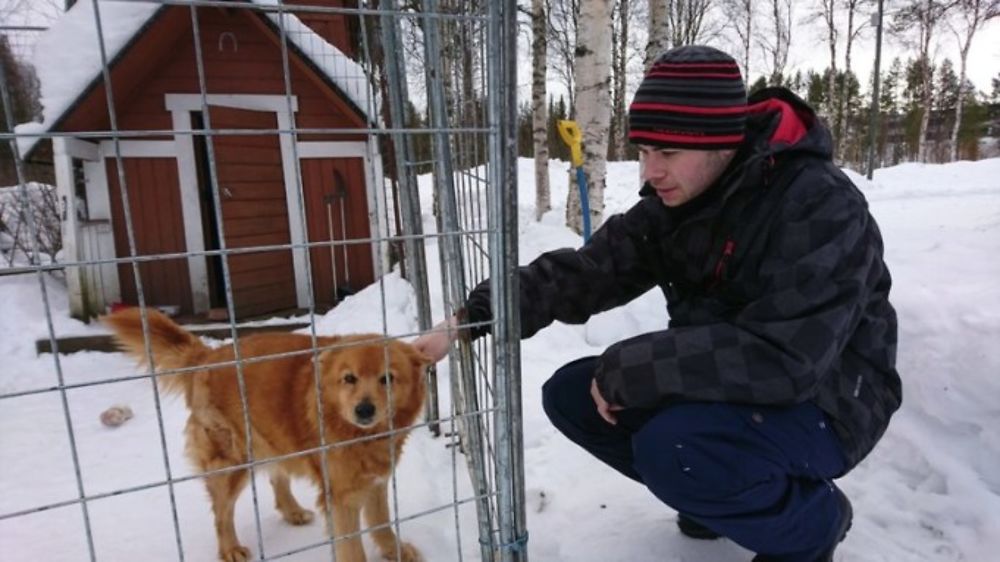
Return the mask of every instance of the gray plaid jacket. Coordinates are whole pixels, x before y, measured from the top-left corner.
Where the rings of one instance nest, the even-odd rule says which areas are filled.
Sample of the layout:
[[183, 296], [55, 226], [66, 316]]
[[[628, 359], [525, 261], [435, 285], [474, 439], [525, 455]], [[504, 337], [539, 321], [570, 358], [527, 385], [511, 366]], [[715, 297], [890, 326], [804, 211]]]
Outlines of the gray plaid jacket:
[[[645, 185], [640, 202], [625, 213], [610, 217], [583, 248], [549, 251], [518, 271], [522, 336], [527, 338], [552, 322], [583, 323], [592, 315], [624, 304], [657, 285], [666, 294], [670, 328], [616, 342], [601, 355], [595, 375], [600, 392], [608, 401], [630, 408], [657, 408], [677, 401], [707, 401], [780, 406], [812, 401], [828, 414], [842, 442], [849, 468], [864, 458], [885, 431], [891, 415], [901, 404], [901, 383], [895, 368], [897, 327], [895, 311], [887, 299], [892, 280], [882, 258], [883, 242], [862, 194], [830, 160], [830, 136], [807, 105], [785, 89], [767, 89], [752, 97], [748, 139], [719, 181], [694, 202], [669, 210]], [[491, 319], [488, 284], [475, 288], [467, 303], [468, 320], [475, 322]]]

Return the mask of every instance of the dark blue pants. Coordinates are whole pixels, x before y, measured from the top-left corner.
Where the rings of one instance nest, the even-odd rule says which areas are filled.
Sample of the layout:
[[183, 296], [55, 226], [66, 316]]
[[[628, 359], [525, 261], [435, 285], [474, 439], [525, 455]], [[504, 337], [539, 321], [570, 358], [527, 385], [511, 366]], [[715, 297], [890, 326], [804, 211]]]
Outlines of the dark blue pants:
[[558, 370], [543, 386], [543, 406], [552, 423], [567, 437], [622, 474], [647, 486], [662, 502], [716, 532], [757, 553], [792, 562], [809, 560], [833, 543], [840, 514], [831, 479], [844, 473], [845, 463], [840, 445], [823, 412], [810, 403], [785, 408], [714, 403], [682, 403], [655, 410], [629, 409], [617, 412], [618, 425], [612, 425], [600, 418], [590, 394], [596, 358], [591, 357], [574, 361]]

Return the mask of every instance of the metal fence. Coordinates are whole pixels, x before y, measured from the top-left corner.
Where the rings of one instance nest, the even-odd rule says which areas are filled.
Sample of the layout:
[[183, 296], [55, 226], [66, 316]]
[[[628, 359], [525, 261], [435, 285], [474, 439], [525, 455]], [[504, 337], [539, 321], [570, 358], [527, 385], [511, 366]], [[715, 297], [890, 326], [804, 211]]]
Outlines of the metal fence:
[[[429, 372], [426, 419], [415, 427], [404, 454], [426, 459], [416, 470], [444, 461], [450, 473], [409, 474], [400, 482], [393, 459], [392, 527], [434, 559], [527, 560], [520, 408], [518, 323], [512, 272], [517, 264], [516, 169], [516, 2], [425, 0], [400, 7], [395, 0], [369, 2], [160, 0], [152, 2], [80, 1], [49, 32], [65, 52], [41, 69], [45, 123], [16, 129], [11, 77], [1, 76], [6, 133], [19, 183], [4, 193], [20, 207], [18, 228], [29, 234], [0, 279], [36, 277], [48, 332], [39, 345], [47, 372], [37, 376], [4, 368], [0, 376], [0, 422], [19, 431], [0, 438], [0, 457], [13, 463], [0, 471], [4, 488], [20, 491], [0, 501], [0, 540], [5, 559], [114, 560], [123, 556], [168, 560], [212, 560], [213, 529], [186, 519], [204, 520], [210, 504], [191, 489], [213, 474], [248, 470], [252, 518], [239, 526], [253, 559], [336, 560], [330, 545], [345, 537], [289, 535], [267, 514], [265, 494], [254, 477], [282, 458], [255, 458], [239, 342], [250, 317], [290, 312], [311, 337], [316, 391], [320, 392], [320, 337], [375, 325], [386, 339], [414, 337], [459, 309], [471, 288], [488, 277], [495, 311], [488, 338], [457, 342], [447, 361]], [[234, 350], [249, 462], [203, 473], [187, 471], [179, 459], [184, 404], [163, 398], [155, 381], [193, 369], [129, 371], [101, 355], [63, 353], [85, 342], [102, 344], [98, 328], [84, 329], [65, 321], [67, 316], [90, 317], [125, 304], [152, 307], [190, 319], [221, 318], [221, 335]], [[55, 171], [64, 247], [57, 259], [43, 259], [25, 163], [50, 159]], [[148, 397], [136, 405], [136, 421], [113, 430], [94, 425], [95, 415], [121, 387]], [[138, 442], [154, 443], [157, 468], [117, 477], [107, 458], [130, 462], [119, 450]], [[329, 508], [332, 470], [325, 463], [319, 506]], [[320, 446], [290, 456], [313, 455], [348, 444], [327, 441], [320, 431]], [[284, 191], [269, 195], [258, 176], [266, 176]], [[38, 435], [13, 420], [33, 416]], [[84, 341], [61, 331], [66, 325], [87, 333]], [[67, 305], [52, 276], [64, 275]], [[250, 203], [233, 204], [255, 188], [260, 194]], [[413, 293], [391, 281], [398, 269]], [[424, 541], [409, 529], [438, 529]], [[159, 536], [154, 553], [138, 544]], [[445, 488], [446, 501], [422, 488]], [[388, 310], [402, 299], [406, 313]], [[51, 158], [40, 148], [51, 142]]]

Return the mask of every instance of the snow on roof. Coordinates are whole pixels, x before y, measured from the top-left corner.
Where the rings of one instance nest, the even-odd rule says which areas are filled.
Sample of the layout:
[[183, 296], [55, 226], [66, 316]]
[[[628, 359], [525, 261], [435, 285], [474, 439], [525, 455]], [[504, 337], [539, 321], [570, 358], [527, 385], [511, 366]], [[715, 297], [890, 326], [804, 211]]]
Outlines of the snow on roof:
[[[92, 2], [84, 1], [76, 4], [55, 22], [40, 38], [35, 47], [33, 62], [40, 84], [42, 121], [23, 123], [15, 126], [15, 134], [28, 135], [48, 132], [102, 72], [102, 62]], [[266, 16], [280, 29], [282, 25], [289, 40], [366, 115], [372, 115], [374, 106], [365, 72], [361, 66], [313, 31], [292, 14], [269, 11]], [[107, 60], [111, 62], [162, 6], [152, 1], [100, 1], [100, 16]], [[27, 154], [41, 138], [36, 136], [22, 136], [17, 138], [21, 155]], [[276, 0], [250, 0], [257, 5], [276, 5]]]
[[[91, 2], [85, 1], [76, 4], [55, 22], [39, 39], [34, 50], [33, 63], [39, 80], [43, 118], [41, 123], [31, 122], [17, 125], [14, 132], [22, 134], [47, 132], [62, 116], [102, 70], [102, 63], [94, 10]], [[161, 6], [157, 4], [142, 2], [100, 2], [101, 24], [107, 58], [111, 61]], [[18, 137], [18, 145], [22, 155], [32, 150], [40, 137]]]
[[[284, 28], [286, 37], [335, 84], [342, 90], [361, 112], [368, 116], [375, 114], [368, 76], [359, 64], [312, 30], [297, 17], [286, 12], [267, 11], [265, 15], [280, 29]], [[277, 0], [251, 0], [254, 4], [276, 6]]]

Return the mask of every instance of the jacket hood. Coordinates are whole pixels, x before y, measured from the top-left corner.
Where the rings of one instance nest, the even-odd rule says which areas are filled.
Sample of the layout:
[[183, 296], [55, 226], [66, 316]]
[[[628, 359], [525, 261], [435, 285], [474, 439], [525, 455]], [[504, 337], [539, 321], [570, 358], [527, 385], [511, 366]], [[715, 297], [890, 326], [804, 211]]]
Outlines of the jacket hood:
[[828, 159], [832, 157], [832, 138], [828, 129], [821, 123], [814, 110], [803, 100], [786, 88], [780, 87], [764, 88], [749, 97], [748, 102], [747, 142], [755, 155], [771, 156], [786, 152], [803, 152]]

